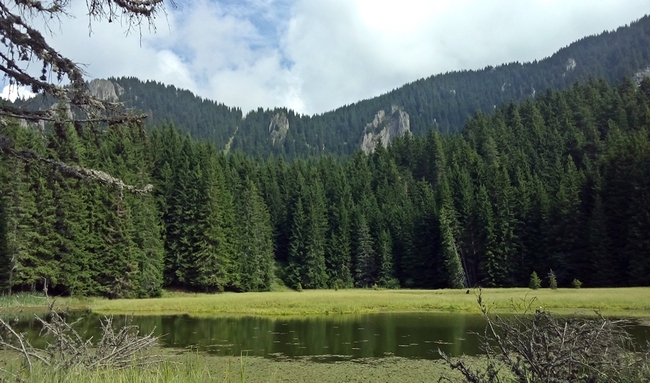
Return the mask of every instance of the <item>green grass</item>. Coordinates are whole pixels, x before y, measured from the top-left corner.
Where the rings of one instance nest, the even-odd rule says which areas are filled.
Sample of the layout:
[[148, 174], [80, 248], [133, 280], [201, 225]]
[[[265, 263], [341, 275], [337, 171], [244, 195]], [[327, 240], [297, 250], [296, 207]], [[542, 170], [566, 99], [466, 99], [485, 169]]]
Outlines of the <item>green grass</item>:
[[[36, 365], [31, 376], [25, 371], [20, 372], [20, 356], [13, 354], [8, 358], [6, 352], [0, 360], [0, 369], [5, 369], [14, 374], [20, 374], [24, 382], [95, 383], [129, 383], [133, 382], [152, 383], [190, 383], [219, 382], [223, 383], [246, 382], [390, 382], [436, 382], [442, 376], [446, 376], [455, 381], [460, 381], [460, 376], [440, 360], [418, 360], [392, 357], [342, 360], [334, 363], [321, 363], [317, 357], [313, 358], [270, 359], [244, 356], [224, 357], [192, 352], [179, 355], [167, 355], [164, 362], [148, 368], [129, 368], [122, 370], [107, 369], [90, 371], [76, 370], [64, 373], [57, 373], [41, 365]], [[480, 358], [469, 358], [471, 364], [480, 362]], [[0, 382], [9, 375], [0, 371]]]
[[[298, 316], [313, 315], [419, 311], [478, 312], [475, 290], [466, 295], [465, 290], [376, 290], [368, 289], [328, 290], [306, 290], [301, 293], [279, 287], [277, 291], [257, 293], [237, 293], [203, 294], [166, 290], [161, 298], [109, 300], [101, 298], [56, 298], [55, 306], [62, 309], [88, 309], [104, 314], [160, 315], [185, 314], [196, 316]], [[546, 289], [532, 290], [525, 288], [499, 288], [482, 290], [483, 299], [493, 312], [505, 313], [514, 312], [513, 305], [535, 298], [534, 308], [542, 307], [546, 310], [560, 314], [590, 314], [597, 309], [604, 315], [650, 318], [650, 287], [639, 288], [563, 289], [554, 290]], [[9, 296], [0, 296], [0, 314], [6, 313], [47, 311], [48, 298], [37, 294], [20, 293]]]
[[145, 382], [179, 382], [197, 383], [210, 382], [242, 382], [246, 380], [244, 358], [224, 357], [217, 359], [204, 354], [194, 353], [185, 353], [181, 355], [166, 355], [161, 363], [146, 367], [132, 367], [124, 369], [104, 369], [88, 370], [81, 368], [65, 371], [55, 371], [45, 365], [38, 363], [34, 364], [31, 375], [25, 365], [21, 363], [21, 356], [14, 353], [4, 353], [3, 360], [0, 364], [0, 381], [4, 381], [2, 377], [13, 378], [6, 381], [14, 381], [17, 376], [27, 382], [93, 383], [113, 382], [118, 383]]
[[9, 295], [0, 295], [0, 314], [5, 313], [14, 314], [18, 312], [23, 312], [30, 313], [42, 311], [47, 311], [49, 304], [54, 303], [54, 307], [61, 309], [83, 309], [88, 307], [91, 302], [98, 301], [96, 298], [72, 297], [47, 297], [40, 293], [30, 293], [22, 292]]
[[[467, 294], [465, 290], [387, 290], [353, 289], [348, 290], [307, 290], [299, 293], [294, 291], [251, 293], [200, 294], [177, 292], [166, 292], [161, 298], [133, 300], [95, 300], [88, 307], [94, 311], [105, 314], [163, 315], [184, 314], [199, 316], [238, 315], [271, 316], [295, 316], [333, 314], [422, 311], [479, 312], [474, 290]], [[578, 313], [589, 314], [598, 309], [603, 315], [619, 316], [650, 317], [650, 288], [626, 288], [535, 290], [524, 288], [482, 289], [483, 300], [493, 312], [507, 313], [517, 311], [514, 306], [534, 298], [534, 309], [541, 307], [545, 310], [561, 314]]]

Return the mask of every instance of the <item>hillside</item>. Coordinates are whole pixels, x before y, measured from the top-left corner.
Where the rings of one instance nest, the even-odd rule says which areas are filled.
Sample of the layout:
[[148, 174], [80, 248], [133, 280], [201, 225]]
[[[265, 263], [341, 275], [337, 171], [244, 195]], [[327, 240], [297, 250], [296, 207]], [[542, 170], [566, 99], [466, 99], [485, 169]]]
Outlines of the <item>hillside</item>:
[[110, 78], [115, 89], [109, 92], [130, 107], [149, 113], [148, 126], [158, 126], [165, 122], [170, 122], [196, 139], [211, 141], [220, 149], [239, 150], [252, 155], [282, 154], [287, 158], [322, 154], [349, 155], [363, 145], [366, 151], [371, 151], [378, 136], [385, 142], [409, 130], [416, 135], [421, 135], [433, 128], [443, 133], [460, 132], [466, 120], [478, 111], [491, 114], [495, 108], [509, 103], [537, 97], [545, 91], [563, 89], [578, 81], [596, 77], [614, 85], [624, 77], [634, 78], [650, 71], [650, 17], [646, 16], [641, 19], [617, 30], [583, 38], [542, 60], [528, 63], [512, 63], [475, 70], [444, 73], [415, 81], [378, 97], [357, 102], [320, 115], [305, 116], [283, 108], [271, 110], [258, 109], [243, 116], [241, 110], [198, 97], [188, 91], [150, 81], [144, 82], [134, 78]]

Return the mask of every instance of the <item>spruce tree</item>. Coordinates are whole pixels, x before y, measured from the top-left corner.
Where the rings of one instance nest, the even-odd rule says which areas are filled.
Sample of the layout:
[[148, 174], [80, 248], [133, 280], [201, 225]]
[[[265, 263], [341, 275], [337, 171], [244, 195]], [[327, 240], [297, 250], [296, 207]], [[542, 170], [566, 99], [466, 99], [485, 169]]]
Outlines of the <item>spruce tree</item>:
[[240, 269], [236, 265], [237, 259], [236, 242], [234, 229], [227, 219], [228, 211], [233, 209], [233, 202], [227, 203], [221, 196], [228, 193], [214, 161], [214, 155], [207, 146], [202, 146], [199, 150], [198, 157], [199, 161], [198, 166], [192, 173], [193, 178], [192, 183], [196, 188], [192, 196], [192, 204], [194, 204], [194, 221], [191, 225], [192, 231], [187, 234], [194, 244], [192, 251], [188, 256], [190, 260], [189, 264], [191, 279], [187, 281], [194, 288], [205, 291], [223, 291], [229, 287], [239, 290], [242, 289]]
[[245, 291], [265, 291], [270, 289], [273, 278], [273, 254], [272, 231], [270, 215], [266, 206], [255, 185], [250, 179], [246, 178], [242, 183], [238, 199], [238, 226], [237, 231], [239, 235], [238, 248], [241, 278], [241, 288]]
[[370, 233], [370, 229], [365, 217], [362, 213], [357, 218], [356, 244], [357, 244], [355, 255], [355, 284], [359, 287], [370, 287], [376, 283], [377, 274], [376, 255], [374, 240]]
[[330, 189], [329, 198], [327, 244], [325, 258], [330, 286], [335, 287], [353, 287], [352, 269], [351, 216], [353, 205], [350, 187], [346, 181], [342, 169], [338, 168], [331, 175], [331, 179], [325, 185]]
[[447, 285], [451, 288], [463, 288], [467, 286], [467, 278], [462, 266], [461, 257], [456, 239], [459, 235], [459, 226], [456, 213], [454, 209], [451, 194], [446, 176], [444, 174], [440, 180], [438, 191], [440, 200], [439, 223], [441, 249], [444, 267], [444, 273], [447, 279]]
[[530, 277], [529, 286], [530, 289], [535, 290], [539, 289], [541, 286], [541, 280], [535, 271], [533, 271]]
[[390, 288], [398, 288], [399, 284], [398, 280], [394, 278], [394, 271], [393, 252], [392, 239], [390, 234], [387, 230], [383, 230], [380, 234], [377, 246], [378, 258], [378, 275], [377, 282], [380, 286]]
[[289, 243], [289, 255], [285, 273], [286, 277], [285, 282], [291, 287], [295, 289], [300, 285], [302, 289], [302, 270], [308, 250], [308, 233], [305, 229], [308, 224], [305, 209], [302, 201], [302, 197], [298, 196], [293, 209], [293, 218], [290, 242]]

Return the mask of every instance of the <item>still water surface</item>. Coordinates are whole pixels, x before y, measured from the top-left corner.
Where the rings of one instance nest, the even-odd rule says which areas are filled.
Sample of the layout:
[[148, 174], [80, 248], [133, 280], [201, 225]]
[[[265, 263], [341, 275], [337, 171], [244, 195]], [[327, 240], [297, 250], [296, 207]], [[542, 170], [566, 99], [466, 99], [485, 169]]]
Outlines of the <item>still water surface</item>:
[[[163, 346], [178, 348], [193, 348], [224, 356], [250, 355], [273, 358], [310, 356], [325, 361], [348, 358], [395, 356], [411, 358], [435, 359], [439, 357], [437, 352], [438, 348], [451, 355], [475, 355], [481, 353], [476, 333], [482, 333], [486, 323], [479, 314], [451, 313], [380, 313], [359, 315], [334, 315], [299, 318], [279, 318], [273, 319], [258, 317], [195, 318], [183, 315], [167, 316], [135, 317], [131, 323], [139, 326], [143, 333], [153, 331], [158, 335], [164, 335], [161, 341]], [[74, 313], [72, 317], [84, 315], [77, 327], [80, 333], [97, 338], [99, 334], [98, 324], [102, 317], [95, 314]], [[29, 333], [36, 345], [44, 340], [38, 338], [38, 327], [35, 321], [25, 321], [20, 324], [21, 330]], [[644, 342], [648, 339], [649, 327], [633, 326], [629, 329], [637, 341]], [[126, 317], [115, 317], [116, 323], [124, 323]]]

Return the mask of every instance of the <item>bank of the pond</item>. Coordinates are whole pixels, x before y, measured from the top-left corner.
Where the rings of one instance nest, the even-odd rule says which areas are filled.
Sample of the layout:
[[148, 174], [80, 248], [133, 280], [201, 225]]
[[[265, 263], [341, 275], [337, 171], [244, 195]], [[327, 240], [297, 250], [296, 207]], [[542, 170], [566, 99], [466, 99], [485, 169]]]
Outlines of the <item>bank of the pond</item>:
[[85, 297], [47, 297], [43, 294], [39, 293], [27, 293], [23, 292], [9, 295], [0, 295], [0, 314], [37, 313], [47, 311], [51, 305], [55, 308], [62, 310], [75, 310], [88, 309], [92, 303], [97, 301], [97, 298]]
[[[434, 311], [453, 312], [478, 312], [475, 290], [427, 290], [391, 290], [350, 289], [346, 290], [317, 290], [247, 293], [226, 293], [210, 294], [175, 292], [165, 292], [162, 297], [150, 299], [118, 299], [59, 297], [54, 299], [55, 307], [62, 309], [83, 310], [87, 309], [104, 314], [165, 315], [185, 314], [193, 316], [294, 316], [340, 314], [360, 314], [382, 312]], [[483, 299], [493, 312], [504, 313], [520, 312], [522, 303], [534, 300], [533, 305], [558, 314], [593, 314], [594, 310], [599, 310], [603, 315], [650, 318], [650, 287], [634, 287], [636, 288], [560, 289], [554, 290], [546, 289], [532, 290], [525, 288], [504, 288], [482, 289]], [[47, 311], [48, 303], [54, 300], [38, 294], [21, 293], [8, 296], [0, 296], [0, 314], [30, 313]]]
[[[453, 371], [441, 360], [426, 360], [391, 357], [347, 360], [343, 357], [339, 361], [323, 363], [317, 358], [274, 359], [244, 356], [219, 357], [201, 353], [190, 352], [179, 355], [167, 355], [163, 363], [147, 368], [129, 368], [122, 370], [109, 369], [89, 372], [81, 370], [63, 374], [54, 372], [45, 367], [37, 365], [31, 376], [26, 376], [24, 382], [41, 382], [52, 381], [70, 383], [87, 383], [166, 382], [202, 383], [207, 382], [317, 382], [437, 382], [442, 377], [447, 377], [451, 381], [460, 381], [461, 376], [457, 372]], [[20, 356], [12, 353], [10, 357], [5, 352], [0, 364], [0, 369], [5, 369], [12, 373], [17, 373], [20, 368]], [[481, 357], [466, 357], [471, 364], [480, 363]], [[3, 375], [0, 370], [0, 381]]]
[[[193, 316], [243, 315], [250, 316], [294, 316], [340, 314], [358, 314], [382, 312], [433, 311], [462, 312], [478, 312], [476, 290], [453, 290], [389, 290], [352, 289], [348, 290], [314, 290], [278, 292], [203, 294], [168, 292], [160, 298], [150, 299], [94, 300], [88, 305], [92, 311], [105, 314], [161, 315], [185, 314]], [[494, 313], [520, 313], [524, 305], [532, 303], [532, 309], [540, 308], [559, 314], [589, 314], [597, 310], [607, 316], [650, 317], [650, 287], [636, 288], [566, 289], [551, 290], [547, 289], [532, 290], [524, 288], [481, 289], [482, 299]]]

